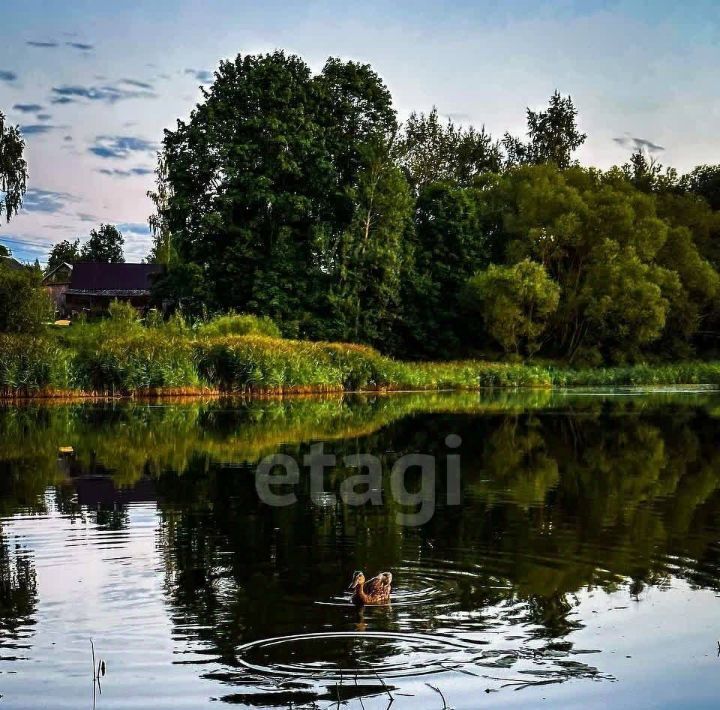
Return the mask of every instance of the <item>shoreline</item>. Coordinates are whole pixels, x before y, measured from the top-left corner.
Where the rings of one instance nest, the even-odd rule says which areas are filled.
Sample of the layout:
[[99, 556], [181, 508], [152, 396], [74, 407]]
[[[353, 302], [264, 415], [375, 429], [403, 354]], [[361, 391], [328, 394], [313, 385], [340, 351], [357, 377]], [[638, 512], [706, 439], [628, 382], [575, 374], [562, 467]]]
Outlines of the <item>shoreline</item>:
[[255, 400], [290, 398], [297, 399], [306, 397], [311, 398], [379, 395], [477, 393], [500, 391], [550, 391], [554, 393], [563, 393], [595, 395], [630, 393], [692, 393], [720, 391], [720, 384], [679, 382], [670, 384], [648, 383], [605, 385], [497, 385], [473, 387], [417, 388], [404, 388], [382, 387], [358, 389], [328, 388], [305, 388], [249, 389], [241, 391], [230, 391], [214, 388], [176, 388], [154, 388], [119, 394], [77, 391], [42, 391], [7, 394], [0, 392], [0, 404], [14, 403], [45, 402], [131, 401], [150, 401], [161, 400], [165, 402], [177, 401], [234, 399]]

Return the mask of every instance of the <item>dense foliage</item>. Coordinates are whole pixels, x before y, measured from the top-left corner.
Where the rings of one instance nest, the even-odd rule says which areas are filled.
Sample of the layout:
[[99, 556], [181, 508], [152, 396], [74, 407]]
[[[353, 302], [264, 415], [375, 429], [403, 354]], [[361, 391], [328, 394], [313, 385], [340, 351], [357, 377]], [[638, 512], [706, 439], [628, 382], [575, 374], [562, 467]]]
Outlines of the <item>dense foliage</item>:
[[49, 298], [40, 285], [42, 275], [39, 269], [26, 267], [16, 269], [0, 260], [0, 333], [35, 334], [41, 332], [52, 313]]
[[121, 232], [114, 224], [101, 224], [99, 228], [91, 230], [88, 240], [81, 247], [79, 238], [72, 241], [64, 240], [53, 245], [50, 251], [45, 271], [49, 273], [59, 266], [64, 263], [72, 264], [82, 262], [122, 263], [125, 261], [123, 253], [124, 238]]
[[387, 88], [369, 66], [331, 58], [315, 77], [300, 58], [277, 52], [221, 62], [213, 83], [187, 121], [166, 132], [158, 170], [153, 256], [171, 266], [155, 294], [191, 315], [235, 309], [272, 317], [286, 335], [367, 343], [389, 353], [420, 359], [512, 352], [590, 364], [688, 356], [713, 350], [720, 319], [720, 214], [720, 168], [704, 165], [681, 177], [637, 152], [627, 165], [604, 172], [579, 166], [572, 154], [587, 138], [577, 126], [577, 111], [570, 97], [553, 94], [546, 110], [527, 112], [527, 140], [507, 134], [497, 142], [485, 131], [443, 123], [437, 111], [413, 115], [399, 127]]
[[[72, 394], [100, 396], [141, 395], [178, 395], [217, 392], [238, 394], [402, 390], [475, 390], [488, 387], [539, 387], [698, 384], [720, 385], [720, 364], [711, 362], [687, 362], [681, 365], [579, 369], [545, 365], [468, 360], [449, 362], [406, 362], [387, 357], [369, 346], [321, 341], [278, 339], [273, 322], [252, 316], [224, 316], [192, 327], [178, 314], [166, 321], [153, 312], [142, 322], [132, 307], [115, 302], [107, 319], [90, 323], [82, 322], [39, 335], [0, 333], [0, 397], [61, 396]], [[517, 333], [530, 333], [521, 342], [530, 343], [536, 321], [523, 313]], [[524, 279], [531, 287], [541, 275], [540, 267], [528, 269], [529, 262], [523, 262]]]

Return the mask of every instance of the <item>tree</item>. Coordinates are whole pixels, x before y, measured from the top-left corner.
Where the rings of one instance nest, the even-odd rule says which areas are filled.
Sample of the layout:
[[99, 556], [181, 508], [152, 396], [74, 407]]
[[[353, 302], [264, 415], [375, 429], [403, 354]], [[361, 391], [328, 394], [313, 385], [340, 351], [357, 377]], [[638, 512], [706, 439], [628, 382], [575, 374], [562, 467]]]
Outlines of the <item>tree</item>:
[[149, 224], [153, 239], [153, 245], [148, 256], [148, 262], [152, 263], [169, 265], [177, 260], [177, 253], [173, 246], [171, 233], [167, 218], [169, 202], [170, 188], [168, 184], [167, 173], [164, 157], [161, 153], [158, 158], [158, 165], [156, 171], [156, 190], [146, 192], [157, 210], [148, 219]]
[[28, 180], [27, 164], [23, 156], [25, 144], [18, 127], [5, 125], [5, 115], [0, 110], [0, 219], [4, 215], [7, 222], [19, 211]]
[[79, 238], [74, 241], [64, 240], [56, 244], [51, 248], [46, 266], [45, 273], [49, 273], [59, 266], [64, 263], [73, 264], [80, 261], [80, 255]]
[[489, 260], [488, 244], [479, 213], [479, 191], [445, 183], [433, 183], [422, 188], [415, 204], [414, 229], [407, 239], [409, 246], [408, 262], [403, 279], [403, 356], [415, 358], [444, 358], [461, 355], [464, 347], [474, 342], [467, 328], [459, 300], [465, 284], [472, 274], [487, 267]]
[[192, 113], [188, 122], [178, 121], [176, 129], [165, 133], [162, 152], [167, 178], [167, 203], [159, 209], [181, 261], [198, 265], [208, 279], [211, 307], [259, 312], [281, 321], [304, 321], [315, 291], [311, 283], [316, 276], [314, 240], [325, 219], [320, 199], [329, 192], [336, 176], [324, 148], [322, 132], [313, 117], [314, 92], [309, 69], [299, 58], [278, 52], [266, 55], [240, 57], [220, 63], [213, 86], [203, 90], [203, 100]]
[[720, 210], [720, 165], [708, 165], [704, 164], [696, 167], [688, 174], [681, 179], [681, 183], [684, 189], [705, 199], [710, 206], [712, 210]]
[[487, 332], [498, 341], [505, 351], [532, 356], [541, 347], [540, 339], [547, 327], [549, 318], [557, 308], [561, 289], [550, 277], [542, 265], [528, 259], [524, 260], [511, 266], [490, 265], [487, 270], [478, 272], [468, 282], [463, 299], [468, 310], [481, 314]]
[[80, 254], [80, 260], [86, 262], [124, 263], [123, 249], [124, 239], [121, 232], [114, 225], [108, 224], [101, 224], [99, 228], [91, 231], [89, 240], [83, 245]]
[[[372, 213], [368, 237], [388, 240], [387, 225], [405, 223], [395, 218], [396, 204], [381, 197], [385, 188], [399, 195], [391, 163], [377, 170], [377, 146], [390, 146], [397, 125], [388, 90], [369, 66], [331, 58], [315, 78], [301, 58], [278, 53], [240, 57], [220, 64], [215, 80], [187, 122], [178, 122], [176, 129], [165, 134], [157, 194], [158, 223], [164, 233], [171, 234], [179, 262], [196, 264], [208, 280], [209, 307], [266, 314], [281, 324], [285, 332], [319, 336], [329, 333], [377, 332], [374, 326], [364, 326], [347, 312], [337, 313], [332, 309], [358, 296], [359, 290], [350, 288], [346, 258], [379, 256], [367, 242], [359, 251], [353, 245], [364, 214]], [[381, 269], [385, 279], [396, 279], [391, 269]], [[360, 300], [360, 308], [367, 318], [371, 312]], [[381, 204], [387, 215], [377, 212]]]
[[643, 260], [632, 246], [624, 247], [611, 240], [606, 240], [601, 248], [605, 255], [590, 266], [580, 296], [585, 307], [584, 314], [593, 338], [600, 344], [600, 351], [604, 359], [619, 362], [639, 357], [642, 346], [657, 340], [661, 336], [669, 314], [672, 296], [677, 297], [683, 289], [677, 273]]
[[10, 257], [12, 254], [11, 250], [9, 249], [5, 246], [1, 244], [0, 245], [0, 257]]
[[0, 262], [0, 332], [24, 334], [33, 334], [41, 331], [45, 322], [50, 319], [52, 312], [50, 300], [41, 285], [41, 271], [30, 268], [14, 269]]
[[677, 191], [679, 187], [677, 172], [672, 168], [663, 169], [663, 165], [653, 157], [648, 157], [644, 151], [637, 149], [631, 156], [629, 163], [624, 164], [621, 168], [627, 179], [637, 188], [642, 191], [660, 193], [664, 192]]
[[639, 191], [619, 168], [604, 172], [576, 167], [562, 170], [552, 165], [514, 167], [481, 195], [491, 206], [502, 205], [501, 231], [496, 240], [504, 245], [502, 260], [511, 265], [528, 257], [542, 264], [562, 289], [559, 305], [550, 320], [547, 353], [592, 362], [637, 358], [651, 347], [656, 351], [667, 348], [669, 329], [687, 344], [712, 306], [718, 284], [709, 265], [689, 232], [680, 230], [658, 214], [658, 206], [667, 197]]
[[329, 304], [332, 315], [331, 336], [379, 345], [387, 343], [400, 308], [400, 292], [404, 253], [403, 240], [412, 216], [412, 202], [406, 180], [391, 158], [389, 145], [379, 142], [374, 145], [366, 145], [363, 156], [363, 168], [357, 179], [357, 187], [348, 193], [355, 207], [353, 220], [338, 238], [333, 260], [334, 264], [329, 293]]
[[527, 143], [506, 133], [503, 142], [506, 153], [506, 159], [509, 166], [526, 164], [535, 165], [551, 162], [563, 170], [573, 164], [572, 153], [585, 142], [587, 136], [578, 130], [576, 118], [578, 113], [570, 96], [563, 97], [556, 90], [551, 97], [547, 111], [534, 111], [527, 109], [528, 142]]
[[428, 115], [412, 113], [404, 125], [400, 138], [398, 150], [401, 165], [408, 176], [409, 181], [416, 192], [435, 182], [445, 182], [462, 186], [470, 186], [477, 175], [487, 172], [499, 172], [502, 166], [500, 145], [482, 128], [478, 132], [472, 127], [465, 129], [448, 120], [446, 124], [441, 124], [437, 109], [433, 108]]

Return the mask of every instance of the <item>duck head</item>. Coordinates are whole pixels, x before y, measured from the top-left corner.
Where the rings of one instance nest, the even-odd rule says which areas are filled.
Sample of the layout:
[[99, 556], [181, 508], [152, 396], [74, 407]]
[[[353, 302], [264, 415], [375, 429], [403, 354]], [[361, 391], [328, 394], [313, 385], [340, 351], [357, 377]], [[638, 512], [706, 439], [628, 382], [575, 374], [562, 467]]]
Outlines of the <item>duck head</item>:
[[353, 590], [357, 588], [358, 586], [362, 586], [365, 582], [365, 577], [363, 571], [354, 571], [352, 581], [348, 589]]

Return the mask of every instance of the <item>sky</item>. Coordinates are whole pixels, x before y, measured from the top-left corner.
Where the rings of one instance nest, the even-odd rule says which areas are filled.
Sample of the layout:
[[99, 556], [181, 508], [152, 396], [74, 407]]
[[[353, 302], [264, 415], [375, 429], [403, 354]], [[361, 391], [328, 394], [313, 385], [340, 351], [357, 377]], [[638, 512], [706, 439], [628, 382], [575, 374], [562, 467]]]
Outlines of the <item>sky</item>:
[[720, 163], [718, 68], [720, 56], [720, 4], [715, 0], [657, 1], [561, 0], [486, 0], [365, 2], [198, 0], [107, 0], [27, 1], [3, 7], [0, 50], [0, 111], [24, 132], [30, 180], [23, 210], [8, 224], [0, 224], [0, 242], [11, 248], [17, 259], [45, 261], [51, 244], [64, 239], [86, 238], [102, 222], [116, 223], [124, 234], [127, 261], [140, 261], [151, 247], [147, 219], [153, 208], [145, 193], [153, 188], [156, 154], [165, 130], [188, 116], [221, 59], [281, 49], [301, 56], [317, 72], [329, 55], [370, 63], [389, 86], [401, 122], [412, 110], [428, 112], [435, 105], [440, 114], [465, 125], [485, 126], [494, 136], [525, 133], [525, 108], [541, 109], [555, 89], [572, 96], [579, 111], [579, 125], [589, 138], [577, 154], [582, 163], [606, 167], [625, 162], [639, 141], [661, 162], [685, 171], [700, 163]]

